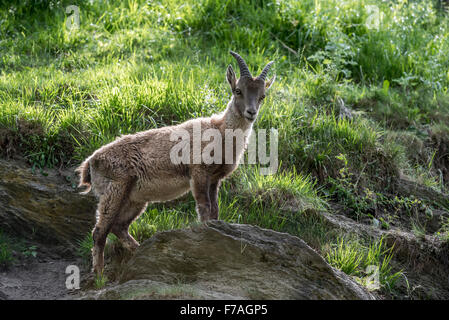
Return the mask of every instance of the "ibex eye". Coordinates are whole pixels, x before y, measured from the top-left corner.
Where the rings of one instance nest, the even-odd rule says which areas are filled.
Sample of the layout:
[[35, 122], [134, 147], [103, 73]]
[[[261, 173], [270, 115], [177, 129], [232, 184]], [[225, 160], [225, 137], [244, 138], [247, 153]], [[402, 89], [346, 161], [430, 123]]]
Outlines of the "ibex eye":
[[237, 95], [241, 95], [241, 93], [242, 93], [240, 89], [235, 89], [235, 94]]
[[263, 101], [265, 97], [265, 95], [264, 95], [260, 97], [259, 101]]

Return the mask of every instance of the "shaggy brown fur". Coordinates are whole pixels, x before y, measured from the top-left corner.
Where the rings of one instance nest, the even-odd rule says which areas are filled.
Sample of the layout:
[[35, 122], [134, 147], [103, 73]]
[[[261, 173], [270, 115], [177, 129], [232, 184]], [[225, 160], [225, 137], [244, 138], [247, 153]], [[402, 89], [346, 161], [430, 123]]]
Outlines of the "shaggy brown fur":
[[[97, 150], [81, 164], [77, 170], [80, 175], [80, 186], [87, 186], [86, 194], [92, 188], [99, 201], [97, 211], [97, 220], [93, 233], [94, 246], [92, 251], [93, 259], [93, 269], [97, 274], [102, 272], [104, 264], [103, 252], [108, 232], [113, 232], [128, 249], [135, 250], [139, 244], [128, 232], [129, 226], [145, 209], [148, 202], [159, 202], [175, 199], [191, 190], [195, 199], [198, 216], [202, 222], [212, 219], [218, 219], [218, 192], [221, 180], [234, 171], [238, 165], [266, 90], [270, 87], [274, 80], [265, 81], [265, 77], [271, 63], [264, 70], [260, 76], [255, 78], [246, 76], [236, 80], [235, 73], [230, 65], [227, 71], [227, 79], [231, 87], [233, 95], [224, 113], [207, 118], [192, 119], [179, 125], [160, 128], [123, 136]], [[201, 153], [209, 143], [216, 143], [222, 151], [222, 164], [191, 163], [195, 152], [192, 139], [199, 124], [201, 128], [201, 136], [208, 129], [217, 129], [223, 138], [219, 141], [201, 141]], [[190, 139], [190, 163], [174, 164], [170, 157], [170, 151], [180, 141], [171, 141], [170, 136], [182, 130], [188, 131]], [[232, 163], [227, 164], [225, 160], [225, 146], [226, 136], [232, 134], [227, 129], [240, 130], [245, 134], [243, 139], [232, 138], [233, 144], [233, 152]], [[243, 60], [238, 60], [241, 72], [249, 73]], [[236, 58], [241, 56], [231, 52]]]

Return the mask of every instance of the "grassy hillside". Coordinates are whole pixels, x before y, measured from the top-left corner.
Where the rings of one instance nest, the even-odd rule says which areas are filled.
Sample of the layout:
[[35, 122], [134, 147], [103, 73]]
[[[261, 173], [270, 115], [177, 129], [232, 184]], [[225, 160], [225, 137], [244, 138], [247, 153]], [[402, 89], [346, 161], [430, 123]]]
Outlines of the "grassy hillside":
[[[96, 149], [120, 135], [178, 123], [194, 117], [211, 115], [224, 109], [231, 94], [224, 75], [228, 64], [236, 65], [228, 50], [234, 50], [244, 57], [253, 73], [259, 72], [268, 61], [274, 60], [273, 71], [277, 79], [262, 108], [255, 128], [276, 128], [279, 133], [279, 170], [275, 176], [261, 176], [256, 165], [242, 165], [220, 190], [220, 217], [227, 221], [254, 224], [298, 235], [319, 251], [331, 264], [349, 274], [363, 278], [369, 265], [380, 266], [381, 294], [394, 294], [396, 281], [401, 279], [401, 266], [391, 266], [392, 245], [379, 238], [356, 236], [330, 227], [316, 211], [342, 214], [360, 223], [377, 225], [380, 229], [400, 228], [416, 235], [428, 235], [439, 241], [448, 241], [449, 222], [443, 213], [438, 229], [429, 231], [426, 218], [449, 210], [449, 200], [437, 196], [448, 192], [449, 185], [449, 18], [442, 1], [323, 0], [281, 1], [206, 0], [128, 1], [28, 1], [0, 1], [0, 151], [2, 157], [26, 159], [31, 166], [44, 172], [49, 168], [76, 165]], [[175, 202], [151, 206], [131, 228], [132, 233], [140, 242], [160, 230], [186, 226], [196, 220], [193, 197], [189, 196]], [[79, 6], [80, 28], [68, 28], [72, 13], [64, 11], [69, 4]], [[405, 178], [427, 192], [422, 194], [399, 187]], [[373, 25], [373, 5], [379, 13]], [[340, 116], [349, 110], [352, 117]]]

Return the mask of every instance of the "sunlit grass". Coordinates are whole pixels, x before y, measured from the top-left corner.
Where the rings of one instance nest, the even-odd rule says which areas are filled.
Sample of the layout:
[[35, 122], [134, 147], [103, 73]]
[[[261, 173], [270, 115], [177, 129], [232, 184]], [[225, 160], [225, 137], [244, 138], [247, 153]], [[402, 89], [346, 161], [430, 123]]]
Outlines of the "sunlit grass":
[[392, 248], [386, 248], [384, 237], [367, 245], [366, 245], [359, 239], [345, 239], [341, 238], [337, 243], [327, 250], [326, 257], [327, 261], [333, 266], [349, 275], [357, 276], [359, 282], [371, 288], [380, 289], [381, 286], [390, 290], [394, 288], [396, 282], [402, 274], [402, 271], [393, 271], [391, 264], [391, 260], [393, 255]]

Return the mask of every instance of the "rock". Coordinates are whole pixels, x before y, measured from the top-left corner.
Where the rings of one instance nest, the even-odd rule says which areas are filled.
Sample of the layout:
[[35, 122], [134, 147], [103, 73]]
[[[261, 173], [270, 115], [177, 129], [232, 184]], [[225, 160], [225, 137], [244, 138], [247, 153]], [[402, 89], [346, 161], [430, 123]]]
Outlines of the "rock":
[[157, 281], [141, 279], [142, 280], [131, 280], [123, 284], [114, 285], [114, 286], [96, 291], [91, 291], [79, 298], [81, 300], [132, 300], [181, 299], [195, 300], [199, 299], [216, 300], [241, 300], [245, 298], [224, 293], [201, 289], [197, 288], [195, 285], [187, 284], [169, 284]]
[[[8, 230], [26, 238], [32, 238], [55, 244], [60, 244], [73, 247], [77, 240], [84, 237], [93, 227], [95, 220], [95, 214], [96, 202], [94, 197], [81, 195], [73, 188], [72, 183], [55, 170], [51, 171], [45, 176], [38, 172], [34, 173], [26, 164], [21, 164], [0, 160], [0, 229]], [[76, 179], [72, 175], [72, 180]]]
[[425, 224], [426, 230], [427, 232], [434, 233], [440, 230], [442, 226], [443, 223], [449, 219], [449, 211], [440, 210], [436, 209], [430, 210], [431, 214], [429, 218], [428, 216], [428, 220], [426, 226]]
[[8, 300], [8, 296], [2, 292], [0, 290], [0, 300]]
[[[363, 289], [348, 276], [328, 265], [322, 257], [299, 238], [286, 234], [249, 225], [229, 224], [222, 221], [212, 221], [205, 224], [194, 226], [189, 229], [182, 229], [160, 232], [143, 243], [124, 267], [119, 277], [119, 284], [109, 289], [105, 289], [95, 298], [122, 297], [130, 297], [129, 291], [147, 292], [147, 299], [161, 296], [153, 293], [180, 286], [192, 293], [186, 297], [209, 298], [264, 299], [373, 299], [372, 295]], [[180, 296], [185, 297], [181, 291]]]
[[403, 177], [399, 179], [395, 186], [396, 189], [399, 194], [405, 196], [413, 196], [419, 199], [424, 199], [431, 203], [433, 202], [439, 205], [444, 208], [449, 209], [449, 195], [445, 194], [433, 189], [423, 185], [417, 183], [411, 180], [407, 177], [403, 176]]

